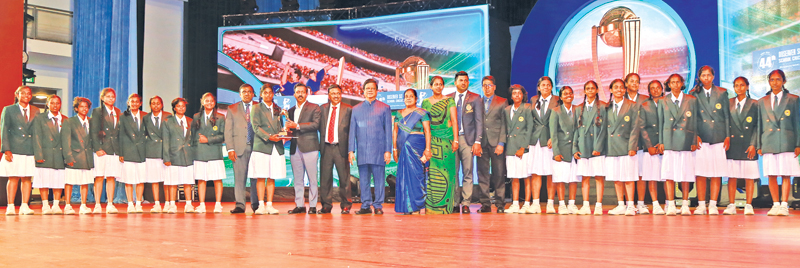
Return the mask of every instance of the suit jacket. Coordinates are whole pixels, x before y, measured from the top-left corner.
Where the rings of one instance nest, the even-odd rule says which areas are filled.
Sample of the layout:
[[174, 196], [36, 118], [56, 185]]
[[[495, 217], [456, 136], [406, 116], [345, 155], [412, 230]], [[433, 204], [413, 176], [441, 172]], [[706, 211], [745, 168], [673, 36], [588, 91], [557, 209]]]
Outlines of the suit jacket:
[[[461, 126], [464, 129], [459, 129], [459, 132], [463, 132], [465, 140], [468, 146], [472, 146], [475, 142], [479, 142], [482, 140], [484, 128], [484, 107], [482, 98], [477, 94], [467, 91], [464, 99], [462, 102], [462, 111], [456, 111], [457, 115], [462, 117]], [[454, 98], [457, 107], [458, 100], [455, 93], [448, 95], [448, 97]]]
[[505, 109], [508, 106], [507, 99], [494, 95], [488, 109], [484, 116], [484, 130], [481, 143], [482, 145], [494, 148], [500, 143], [506, 143], [507, 139], [506, 115], [504, 115]]
[[[61, 133], [58, 125], [54, 124], [52, 120], [48, 118], [49, 111], [48, 113], [41, 113], [34, 118], [33, 123], [33, 145], [34, 157], [35, 161], [44, 160], [43, 164], [36, 162], [35, 166], [40, 168], [65, 169], [64, 160], [62, 152], [62, 144]], [[68, 118], [62, 114], [58, 115], [62, 126]]]
[[643, 150], [646, 151], [659, 143], [659, 135], [660, 131], [659, 127], [658, 106], [653, 99], [648, 98], [647, 100], [640, 105], [640, 116], [643, 121], [642, 128], [640, 133], [639, 150]]
[[[344, 103], [340, 103], [337, 113], [338, 127], [335, 131], [338, 131], [338, 142], [340, 151], [339, 153], [344, 157], [348, 157], [350, 121], [352, 113], [352, 107], [349, 105]], [[319, 131], [320, 133], [320, 141], [319, 146], [321, 155], [325, 153], [325, 148], [324, 144], [327, 140], [328, 124], [330, 120], [328, 116], [331, 104], [330, 103], [326, 103], [321, 106], [321, 115]]]
[[678, 151], [691, 151], [691, 145], [697, 145], [697, 131], [700, 126], [698, 122], [699, 120], [699, 106], [698, 101], [695, 97], [684, 93], [680, 93], [684, 95], [679, 108], [672, 100], [671, 93], [659, 101], [659, 120], [661, 132], [659, 136], [660, 144], [664, 145], [665, 150]]
[[540, 94], [532, 97], [530, 101], [531, 109], [535, 124], [533, 132], [530, 138], [530, 145], [535, 145], [540, 142], [540, 147], [546, 147], [547, 143], [550, 138], [549, 122], [551, 113], [552, 110], [558, 106], [559, 97], [554, 95], [550, 99], [547, 104], [547, 107], [541, 107], [542, 115], [540, 116], [538, 111], [536, 110], [536, 106], [540, 98]]
[[581, 158], [591, 158], [593, 151], [604, 153], [607, 140], [607, 128], [604, 123], [607, 119], [606, 112], [607, 103], [601, 101], [597, 98], [591, 110], [587, 110], [585, 103], [575, 107], [575, 112], [578, 119], [576, 125], [575, 136], [573, 140], [573, 155], [576, 151], [581, 153]]
[[253, 152], [258, 152], [266, 154], [272, 154], [272, 150], [278, 150], [278, 154], [284, 155], [284, 147], [282, 141], [274, 142], [269, 139], [271, 135], [278, 134], [282, 128], [282, 123], [280, 118], [281, 108], [274, 103], [272, 103], [271, 112], [266, 107], [264, 103], [260, 103], [251, 108], [251, 122], [255, 135], [253, 143]]
[[526, 103], [522, 103], [512, 118], [510, 113], [513, 108], [513, 104], [505, 107], [503, 111], [506, 123], [507, 121], [506, 128], [507, 137], [505, 147], [505, 156], [514, 156], [520, 148], [525, 148], [525, 152], [528, 152], [529, 142], [530, 138], [529, 137], [533, 131], [535, 123], [531, 111], [532, 107], [531, 104]]
[[800, 147], [800, 136], [797, 132], [800, 128], [798, 121], [798, 96], [784, 91], [777, 107], [773, 110], [772, 101], [773, 96], [771, 93], [759, 100], [758, 105], [761, 124], [760, 133], [761, 147], [762, 153], [770, 153], [774, 154], [786, 152], [793, 152], [796, 147]]
[[712, 86], [710, 96], [710, 100], [705, 94], [701, 85], [690, 92], [690, 94], [696, 97], [698, 101], [699, 116], [698, 123], [701, 124], [698, 134], [704, 143], [714, 144], [724, 142], [726, 137], [730, 137], [729, 128], [730, 121], [729, 97], [726, 89], [720, 87]]
[[[243, 102], [238, 102], [228, 106], [226, 115], [225, 116], [224, 142], [228, 151], [234, 150], [237, 157], [243, 156], [248, 141], [247, 139], [248, 127], [245, 115], [245, 107]], [[251, 111], [258, 103], [254, 101], [252, 103]], [[255, 134], [253, 138], [255, 143]], [[251, 126], [252, 124], [252, 118], [251, 120]]]
[[639, 135], [641, 128], [642, 121], [639, 115], [639, 106], [634, 102], [628, 99], [624, 99], [617, 115], [613, 115], [614, 103], [612, 98], [609, 103], [607, 109], [608, 120], [606, 122], [609, 138], [607, 144], [607, 151], [606, 155], [612, 157], [628, 155], [628, 151], [637, 151], [638, 147]]
[[[71, 169], [81, 169], [88, 170], [94, 168], [93, 156], [92, 137], [82, 126], [78, 114], [66, 120], [66, 122], [62, 124], [61, 136], [63, 149], [62, 154], [65, 164], [73, 163], [72, 167], [66, 166], [64, 167]], [[91, 121], [89, 120], [90, 128], [91, 130]]]
[[161, 159], [163, 156], [163, 144], [162, 131], [161, 129], [167, 121], [168, 117], [172, 116], [169, 112], [162, 111], [158, 119], [160, 122], [157, 127], [152, 117], [152, 113], [148, 114], [143, 120], [146, 132], [145, 149], [146, 158]]
[[[176, 166], [188, 166], [193, 165], [194, 157], [194, 153], [191, 141], [193, 136], [191, 127], [192, 119], [185, 115], [186, 126], [182, 126], [178, 124], [177, 116], [170, 116], [167, 121], [162, 127], [163, 146], [163, 162], [171, 162], [171, 165]], [[186, 130], [184, 135], [184, 129]]]
[[553, 156], [562, 155], [562, 162], [571, 162], [573, 158], [573, 147], [574, 145], [573, 140], [575, 136], [577, 121], [577, 115], [573, 105], [573, 110], [568, 114], [565, 105], [560, 105], [553, 111], [549, 121], [550, 136], [553, 138], [552, 145]]
[[726, 151], [727, 158], [737, 160], [758, 160], [758, 154], [752, 159], [747, 158], [746, 149], [752, 145], [756, 150], [760, 148], [760, 140], [757, 132], [760, 127], [759, 107], [756, 100], [750, 98], [746, 98], [741, 113], [736, 109], [736, 97], [730, 100], [730, 113], [731, 117], [730, 130], [731, 137], [729, 150]]
[[392, 137], [393, 125], [390, 106], [376, 99], [371, 102], [365, 100], [353, 107], [350, 121], [349, 152], [353, 152], [357, 153], [357, 161], [358, 165], [363, 165], [370, 164], [384, 166], [384, 154], [388, 152], [392, 153]]
[[637, 95], [635, 100], [631, 99], [628, 93], [627, 92], [624, 96], [624, 98], [635, 102], [636, 104], [636, 105], [640, 106], [646, 102], [650, 99], [649, 96], [638, 94]]
[[[92, 145], [94, 152], [102, 150], [109, 155], [114, 155], [119, 154], [119, 142], [118, 138], [120, 125], [117, 119], [122, 115], [119, 108], [113, 107], [114, 111], [118, 118], [116, 119], [104, 111], [104, 104], [101, 103], [101, 106], [92, 110], [90, 122], [90, 132], [93, 138], [92, 140], [93, 144]], [[100, 139], [100, 133], [102, 131], [105, 133], [104, 137]], [[103, 121], [102, 130], [101, 127], [101, 119]], [[115, 120], [117, 121], [115, 126]]]
[[[222, 145], [224, 141], [225, 118], [221, 113], [216, 113], [212, 116], [216, 119], [216, 123], [212, 126], [210, 120], [206, 123], [205, 116], [205, 111], [202, 110], [193, 116], [193, 140], [195, 154], [194, 155], [194, 159], [198, 161], [202, 161], [223, 160]], [[199, 134], [205, 135], [208, 140], [208, 143], [199, 143]]]
[[39, 113], [38, 109], [29, 104], [28, 109], [29, 119], [26, 120], [25, 116], [20, 109], [19, 103], [5, 107], [0, 118], [0, 152], [10, 151], [14, 154], [29, 155], [33, 155], [33, 120]]
[[[295, 155], [298, 145], [301, 152], [305, 153], [315, 151], [319, 151], [319, 130], [320, 118], [321, 118], [319, 105], [306, 101], [299, 115], [299, 121], [297, 121], [298, 127], [297, 129], [292, 129], [292, 135], [297, 138], [292, 139], [290, 143], [290, 153]], [[288, 109], [288, 115], [290, 120], [294, 120], [297, 106]]]
[[141, 120], [139, 128], [133, 119], [133, 114], [126, 115], [124, 112], [119, 121], [120, 129], [119, 139], [120, 145], [120, 153], [119, 155], [124, 157], [124, 161], [140, 163], [144, 162], [146, 158], [146, 135], [147, 131], [144, 119], [149, 115], [140, 110]]

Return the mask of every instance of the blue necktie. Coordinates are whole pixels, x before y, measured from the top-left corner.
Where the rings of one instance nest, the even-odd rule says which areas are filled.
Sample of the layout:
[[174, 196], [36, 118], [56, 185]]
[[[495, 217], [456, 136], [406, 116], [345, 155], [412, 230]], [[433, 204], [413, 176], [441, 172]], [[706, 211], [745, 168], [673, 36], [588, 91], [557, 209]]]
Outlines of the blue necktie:
[[250, 104], [245, 103], [245, 118], [247, 122], [247, 144], [251, 144], [253, 140], [254, 133], [251, 122], [250, 117]]
[[489, 108], [490, 98], [484, 98], [485, 114], [488, 114]]
[[463, 112], [462, 108], [463, 100], [463, 94], [459, 94], [459, 98], [457, 102], [457, 108], [458, 112], [457, 115], [459, 131], [459, 135], [463, 135], [464, 134], [462, 122], [462, 118]]

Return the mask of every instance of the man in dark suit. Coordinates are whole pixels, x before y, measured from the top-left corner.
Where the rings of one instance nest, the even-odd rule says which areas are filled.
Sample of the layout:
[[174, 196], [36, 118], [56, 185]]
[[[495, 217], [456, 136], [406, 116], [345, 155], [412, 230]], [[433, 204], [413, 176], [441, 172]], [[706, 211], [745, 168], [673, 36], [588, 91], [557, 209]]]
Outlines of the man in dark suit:
[[461, 170], [464, 176], [462, 182], [463, 186], [457, 187], [455, 199], [461, 198], [461, 212], [468, 215], [470, 212], [469, 206], [472, 195], [473, 185], [473, 156], [481, 157], [482, 153], [481, 141], [484, 128], [484, 107], [482, 99], [479, 95], [468, 91], [469, 83], [469, 78], [467, 72], [461, 71], [455, 75], [456, 92], [448, 96], [453, 98], [456, 102], [458, 128], [459, 132], [458, 146], [456, 161], [456, 169], [461, 165]]
[[341, 102], [341, 89], [338, 85], [334, 84], [328, 88], [329, 103], [321, 105], [321, 112], [322, 120], [320, 120], [320, 150], [321, 154], [320, 167], [320, 192], [322, 207], [318, 214], [326, 214], [331, 212], [332, 206], [333, 168], [335, 164], [339, 180], [339, 194], [341, 201], [341, 214], [349, 214], [352, 205], [351, 200], [351, 189], [349, 177], [350, 171], [347, 161], [349, 142], [350, 119], [352, 110], [351, 106]]
[[306, 98], [309, 92], [308, 87], [301, 82], [294, 87], [294, 96], [297, 104], [288, 111], [288, 121], [286, 124], [287, 129], [291, 130], [293, 138], [290, 145], [290, 157], [294, 178], [293, 183], [295, 191], [295, 197], [296, 207], [288, 212], [289, 214], [306, 213], [304, 195], [304, 177], [308, 174], [309, 182], [309, 214], [316, 214], [316, 205], [318, 197], [317, 180], [317, 163], [319, 152], [319, 145], [318, 133], [320, 118], [320, 107], [315, 104], [307, 102]]
[[495, 95], [495, 79], [491, 76], [487, 76], [482, 79], [482, 83], [484, 95], [483, 101], [484, 105], [484, 134], [481, 141], [481, 146], [484, 153], [477, 158], [478, 171], [480, 191], [479, 196], [482, 207], [478, 212], [481, 213], [491, 212], [491, 200], [489, 194], [490, 184], [495, 188], [495, 203], [498, 213], [504, 213], [505, 179], [505, 169], [506, 171], [504, 148], [506, 140], [506, 124], [504, 110], [508, 104], [506, 99]]
[[[247, 176], [248, 166], [253, 147], [253, 137], [255, 136], [252, 127], [250, 117], [250, 112], [257, 103], [253, 102], [254, 90], [250, 84], [245, 84], [239, 87], [240, 102], [229, 105], [225, 119], [225, 124], [224, 139], [228, 152], [229, 159], [233, 162], [234, 174], [234, 185], [235, 203], [236, 207], [230, 212], [234, 214], [245, 212], [245, 189]], [[251, 207], [253, 211], [258, 210], [258, 205], [255, 198], [257, 194], [256, 180], [251, 178], [251, 185], [250, 189], [251, 197]]]

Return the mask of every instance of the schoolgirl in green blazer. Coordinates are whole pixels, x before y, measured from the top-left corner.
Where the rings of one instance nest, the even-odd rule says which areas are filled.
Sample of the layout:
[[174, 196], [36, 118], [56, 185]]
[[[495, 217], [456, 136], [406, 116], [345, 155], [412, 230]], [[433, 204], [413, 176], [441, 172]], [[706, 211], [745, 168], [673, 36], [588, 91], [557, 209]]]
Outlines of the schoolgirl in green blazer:
[[194, 136], [192, 140], [195, 148], [194, 172], [198, 185], [198, 192], [200, 200], [200, 205], [196, 208], [196, 212], [201, 213], [206, 213], [205, 203], [206, 187], [206, 181], [213, 181], [216, 201], [214, 213], [221, 213], [223, 208], [221, 204], [222, 192], [222, 179], [226, 177], [225, 167], [223, 162], [222, 145], [224, 141], [225, 118], [222, 114], [217, 113], [216, 100], [213, 94], [209, 93], [205, 93], [201, 98], [202, 110], [194, 115], [193, 120], [193, 132]]
[[[512, 197], [513, 203], [509, 208], [505, 210], [505, 213], [529, 213], [531, 207], [530, 202], [532, 191], [531, 179], [528, 172], [528, 161], [530, 157], [529, 148], [529, 139], [534, 127], [534, 122], [530, 104], [525, 103], [527, 92], [521, 85], [516, 84], [511, 86], [509, 90], [513, 104], [508, 106], [504, 109], [506, 123], [506, 139], [505, 148], [507, 177], [511, 178], [512, 188]], [[525, 204], [520, 208], [519, 201], [520, 178], [525, 181]]]

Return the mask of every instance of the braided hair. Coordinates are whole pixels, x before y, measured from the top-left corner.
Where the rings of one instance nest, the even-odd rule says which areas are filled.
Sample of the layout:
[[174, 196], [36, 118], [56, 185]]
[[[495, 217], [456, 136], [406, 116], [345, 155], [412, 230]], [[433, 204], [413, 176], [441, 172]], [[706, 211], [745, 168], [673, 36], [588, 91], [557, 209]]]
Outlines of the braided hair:
[[[748, 79], [742, 76], [739, 76], [733, 80], [734, 86], [737, 80], [742, 80], [743, 83], [749, 87], [749, 81]], [[749, 88], [748, 89], [745, 93], [745, 94], [747, 98], [751, 98], [750, 94], [749, 93]]]
[[106, 134], [104, 130], [105, 129], [104, 125], [106, 116], [109, 115], [105, 106], [105, 104], [103, 101], [104, 96], [109, 93], [113, 93], [116, 97], [116, 91], [112, 88], [105, 88], [101, 90], [99, 100], [100, 98], [101, 118], [99, 121], [100, 126], [99, 127], [100, 131], [98, 133], [98, 137], [101, 141], [105, 139]]
[[[551, 78], [547, 76], [541, 76], [537, 83], [537, 90], [538, 92], [539, 88], [541, 85], [545, 80], [551, 83], [551, 88], [553, 84]], [[541, 110], [541, 102], [537, 102], [535, 105], [535, 107], [537, 110]], [[550, 94], [552, 95], [552, 91]]]
[[[786, 76], [783, 70], [779, 69], [775, 69], [769, 73], [767, 77], [767, 80], [768, 82], [773, 73], [774, 74], [776, 73], [780, 75], [784, 83], [787, 81], [786, 78]], [[785, 87], [785, 83], [784, 85], [782, 88], [782, 89], [784, 93], [788, 93], [788, 91]], [[771, 93], [772, 95], [772, 90], [769, 90], [766, 94], [766, 96], [769, 96]]]

